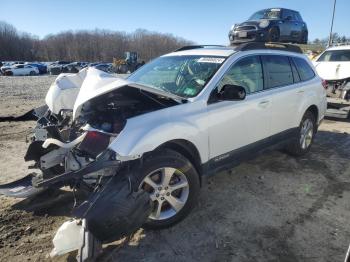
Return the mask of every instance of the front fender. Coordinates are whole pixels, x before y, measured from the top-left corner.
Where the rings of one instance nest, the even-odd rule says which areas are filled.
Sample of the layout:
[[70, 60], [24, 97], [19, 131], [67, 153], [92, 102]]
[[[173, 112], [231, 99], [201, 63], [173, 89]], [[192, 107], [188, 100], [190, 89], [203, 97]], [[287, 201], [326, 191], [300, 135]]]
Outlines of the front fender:
[[119, 160], [123, 161], [140, 158], [144, 153], [152, 151], [161, 145], [169, 141], [178, 139], [190, 141], [198, 150], [202, 163], [208, 159], [208, 135], [206, 129], [201, 130], [200, 123], [192, 122], [186, 120], [178, 121], [174, 121], [171, 117], [167, 117], [170, 121], [160, 121], [144, 122], [137, 119], [129, 119], [123, 131], [118, 136], [109, 146], [110, 149], [118, 153]]

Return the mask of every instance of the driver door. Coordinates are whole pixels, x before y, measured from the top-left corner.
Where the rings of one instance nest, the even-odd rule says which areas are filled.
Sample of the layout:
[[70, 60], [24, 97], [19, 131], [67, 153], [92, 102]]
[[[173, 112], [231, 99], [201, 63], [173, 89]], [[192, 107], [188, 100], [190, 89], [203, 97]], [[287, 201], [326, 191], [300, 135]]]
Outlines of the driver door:
[[269, 136], [271, 119], [270, 118], [271, 101], [267, 94], [263, 91], [264, 81], [261, 61], [260, 56], [253, 55], [241, 59], [237, 62], [229, 69], [213, 91], [212, 98], [217, 94], [225, 84], [239, 85], [245, 88], [247, 95], [244, 100], [236, 101], [220, 101], [210, 98], [208, 102], [209, 144], [210, 171], [216, 171], [228, 168], [232, 166], [251, 150], [253, 151], [258, 142]]

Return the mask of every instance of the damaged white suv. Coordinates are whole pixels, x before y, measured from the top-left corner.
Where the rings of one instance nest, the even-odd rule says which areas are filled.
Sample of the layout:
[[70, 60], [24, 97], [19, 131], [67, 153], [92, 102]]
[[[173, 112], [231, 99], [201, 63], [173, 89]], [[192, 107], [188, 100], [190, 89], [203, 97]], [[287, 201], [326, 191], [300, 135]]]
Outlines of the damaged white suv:
[[[52, 85], [46, 97], [47, 106], [34, 110], [39, 119], [25, 159], [34, 162], [33, 168], [42, 170], [36, 175], [32, 175], [1, 188], [0, 192], [10, 196], [28, 196], [46, 188], [69, 185], [73, 188], [95, 192], [105, 188], [111, 177], [127, 180], [132, 192], [145, 191], [151, 206], [146, 221], [142, 221], [147, 227], [158, 228], [170, 226], [184, 218], [195, 205], [203, 177], [227, 169], [271, 146], [281, 146], [294, 155], [301, 155], [308, 152], [326, 109], [326, 92], [312, 65], [296, 46], [284, 44], [246, 43], [235, 47], [207, 46], [189, 46], [155, 59], [142, 67], [125, 80], [92, 68], [84, 69], [76, 74], [61, 74]], [[97, 221], [105, 220], [113, 210], [113, 205], [106, 204], [102, 210], [94, 213], [102, 215]], [[117, 194], [117, 186], [106, 191]], [[94, 198], [92, 202], [102, 199], [108, 203], [108, 198]]]

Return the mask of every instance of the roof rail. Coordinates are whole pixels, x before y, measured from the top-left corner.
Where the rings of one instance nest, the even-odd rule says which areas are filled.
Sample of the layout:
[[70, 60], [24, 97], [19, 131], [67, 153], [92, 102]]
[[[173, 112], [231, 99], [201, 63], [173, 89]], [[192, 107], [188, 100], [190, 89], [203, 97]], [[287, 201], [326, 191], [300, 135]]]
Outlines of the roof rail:
[[280, 50], [298, 53], [303, 53], [301, 48], [299, 46], [285, 43], [273, 42], [247, 42], [245, 43], [241, 43], [236, 45], [232, 45], [234, 46], [236, 51], [245, 51], [259, 49], [267, 49]]
[[227, 46], [219, 45], [187, 45], [189, 46], [184, 46], [180, 48], [175, 50], [174, 52], [189, 50], [194, 49], [206, 48], [210, 47], [208, 48], [213, 47], [225, 47]]

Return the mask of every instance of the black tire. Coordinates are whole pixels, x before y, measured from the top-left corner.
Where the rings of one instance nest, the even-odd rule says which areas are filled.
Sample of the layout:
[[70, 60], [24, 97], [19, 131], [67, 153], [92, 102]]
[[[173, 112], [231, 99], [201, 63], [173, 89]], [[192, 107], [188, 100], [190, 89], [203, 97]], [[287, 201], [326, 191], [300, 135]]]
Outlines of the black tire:
[[[183, 207], [175, 214], [171, 217], [159, 220], [148, 218], [144, 226], [145, 228], [154, 229], [160, 229], [169, 227], [179, 222], [185, 218], [194, 207], [198, 198], [200, 187], [199, 175], [191, 162], [182, 155], [170, 149], [163, 149], [153, 153], [149, 156], [145, 158], [141, 167], [133, 173], [133, 178], [136, 191], [142, 186], [144, 186], [143, 180], [150, 174], [155, 171], [162, 168], [173, 168], [180, 171], [186, 178], [188, 183], [188, 196]], [[165, 201], [166, 205], [170, 203]]]
[[35, 76], [37, 74], [33, 71], [30, 71], [29, 75], [31, 76]]
[[279, 42], [280, 40], [280, 33], [278, 28], [276, 27], [271, 27], [273, 28], [269, 29], [268, 36], [268, 41], [271, 42]]
[[[301, 156], [307, 153], [310, 149], [314, 139], [317, 129], [316, 122], [316, 118], [314, 114], [310, 111], [306, 111], [304, 115], [298, 128], [297, 135], [291, 142], [287, 147], [286, 150], [288, 153], [294, 156]], [[301, 137], [302, 139], [302, 128], [306, 121], [311, 121], [312, 125], [312, 136], [309, 144], [305, 147], [302, 146]]]

